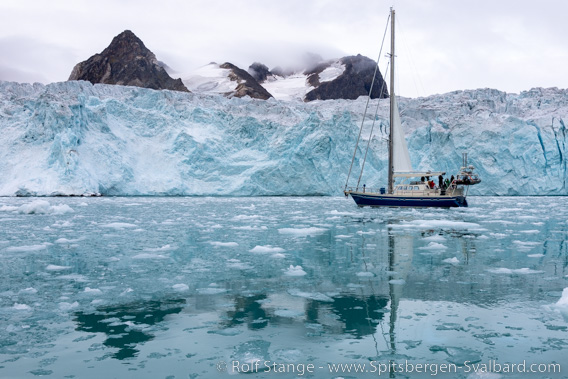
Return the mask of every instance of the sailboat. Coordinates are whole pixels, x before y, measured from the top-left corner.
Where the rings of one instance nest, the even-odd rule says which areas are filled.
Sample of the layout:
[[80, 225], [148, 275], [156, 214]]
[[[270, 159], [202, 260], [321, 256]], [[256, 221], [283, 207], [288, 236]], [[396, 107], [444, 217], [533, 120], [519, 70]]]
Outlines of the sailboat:
[[[391, 7], [391, 37], [390, 68], [390, 132], [388, 140], [388, 188], [371, 189], [364, 186], [348, 187], [349, 179], [358, 147], [359, 139], [356, 146], [344, 191], [346, 197], [351, 196], [359, 207], [365, 206], [378, 207], [382, 206], [393, 207], [468, 207], [466, 197], [470, 186], [481, 182], [472, 165], [468, 165], [466, 152], [462, 155], [462, 166], [457, 174], [446, 181], [443, 177], [447, 173], [442, 171], [425, 171], [421, 172], [413, 170], [408, 149], [402, 128], [394, 87], [395, 59], [395, 11]], [[397, 178], [401, 179], [401, 183], [395, 184]]]

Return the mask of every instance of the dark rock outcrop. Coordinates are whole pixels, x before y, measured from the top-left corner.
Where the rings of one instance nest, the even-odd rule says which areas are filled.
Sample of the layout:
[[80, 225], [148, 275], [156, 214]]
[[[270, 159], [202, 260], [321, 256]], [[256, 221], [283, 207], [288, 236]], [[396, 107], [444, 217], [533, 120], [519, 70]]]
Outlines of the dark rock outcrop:
[[[371, 88], [372, 80], [376, 65], [375, 61], [361, 55], [340, 58], [340, 62], [345, 66], [344, 72], [339, 76], [333, 80], [321, 83], [318, 75], [331, 65], [332, 61], [323, 62], [316, 66], [313, 70], [306, 72], [308, 82], [315, 88], [306, 94], [304, 101], [339, 99], [356, 99], [360, 96], [368, 96]], [[387, 86], [380, 72], [378, 70], [371, 94], [371, 98], [384, 98], [388, 97], [388, 93]]]
[[238, 97], [251, 96], [249, 97], [266, 100], [272, 96], [266, 89], [259, 84], [257, 80], [246, 71], [232, 64], [227, 62], [218, 67], [225, 69], [230, 69], [229, 79], [238, 82], [235, 92], [230, 94], [231, 96]]
[[134, 86], [155, 89], [164, 89], [189, 92], [180, 79], [171, 78], [155, 56], [133, 32], [127, 30], [112, 39], [111, 43], [102, 53], [94, 55], [87, 60], [79, 63], [74, 67], [68, 80], [86, 80], [94, 84], [98, 83]]
[[259, 83], [261, 83], [265, 81], [269, 76], [273, 75], [270, 71], [267, 66], [261, 63], [256, 62], [251, 65], [250, 65], [248, 69], [248, 73]]

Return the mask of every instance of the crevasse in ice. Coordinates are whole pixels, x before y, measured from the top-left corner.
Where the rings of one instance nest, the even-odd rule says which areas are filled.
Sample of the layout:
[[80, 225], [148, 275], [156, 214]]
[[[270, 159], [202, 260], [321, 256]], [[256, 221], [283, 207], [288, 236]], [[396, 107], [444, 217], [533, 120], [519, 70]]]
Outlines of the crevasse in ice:
[[[315, 101], [310, 103], [255, 100], [209, 96], [80, 82], [55, 83], [47, 85], [0, 82], [0, 196], [79, 194], [100, 193], [104, 195], [340, 195], [344, 186], [366, 100]], [[461, 91], [415, 99], [401, 99], [399, 103], [413, 166], [420, 170], [446, 170], [450, 176], [460, 167], [462, 152], [469, 151], [469, 163], [475, 165], [484, 182], [472, 189], [471, 194], [506, 195], [567, 195], [566, 178], [567, 135], [564, 118], [568, 109], [568, 91], [552, 88], [510, 94], [488, 89]], [[386, 136], [388, 121], [388, 101], [381, 101], [370, 149], [361, 183], [371, 187], [384, 186], [386, 182]], [[357, 154], [351, 184], [356, 184], [376, 104], [374, 99], [363, 133], [363, 143]]]

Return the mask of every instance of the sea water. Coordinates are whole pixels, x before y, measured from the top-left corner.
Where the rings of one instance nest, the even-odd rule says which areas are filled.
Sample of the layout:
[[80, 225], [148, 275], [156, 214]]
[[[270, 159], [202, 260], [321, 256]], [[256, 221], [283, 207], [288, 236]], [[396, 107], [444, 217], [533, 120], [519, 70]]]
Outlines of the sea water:
[[568, 377], [568, 275], [568, 197], [471, 197], [469, 209], [381, 209], [357, 208], [351, 199], [329, 197], [255, 198], [130, 198], [0, 198], [0, 378], [21, 378], [40, 376], [59, 378], [212, 378], [245, 373], [259, 378], [403, 377]]

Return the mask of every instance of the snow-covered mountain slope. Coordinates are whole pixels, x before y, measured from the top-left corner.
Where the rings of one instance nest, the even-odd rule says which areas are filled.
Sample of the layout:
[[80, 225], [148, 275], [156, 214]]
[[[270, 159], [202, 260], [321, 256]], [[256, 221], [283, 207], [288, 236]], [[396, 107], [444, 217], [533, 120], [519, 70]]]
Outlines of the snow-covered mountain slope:
[[182, 80], [183, 82], [190, 91], [200, 94], [220, 94], [231, 93], [235, 91], [238, 83], [229, 79], [230, 69], [224, 69], [219, 67], [220, 65], [216, 63], [210, 63], [195, 70], [191, 73], [186, 75]]
[[[304, 101], [306, 94], [315, 89], [314, 85], [311, 85], [308, 79], [309, 75], [302, 73], [298, 73], [287, 76], [271, 75], [261, 85], [277, 99], [285, 101]], [[322, 83], [333, 81], [345, 71], [345, 67], [340, 61], [334, 62], [320, 73], [314, 75], [318, 75], [319, 82]]]
[[211, 63], [198, 69], [186, 77], [185, 84], [195, 92], [201, 94], [218, 94], [230, 97], [248, 97], [265, 100], [273, 96], [264, 88], [247, 72], [228, 62], [220, 65], [215, 63]]
[[[339, 99], [355, 99], [363, 95], [368, 95], [376, 65], [374, 61], [366, 57], [359, 55], [345, 57], [338, 59], [325, 61], [319, 57], [315, 57], [305, 65], [287, 69], [276, 68], [269, 70], [267, 66], [260, 63], [254, 63], [249, 67], [247, 72], [229, 63], [221, 64], [211, 63], [183, 76], [183, 82], [190, 91], [201, 94], [219, 94], [230, 97], [242, 97], [246, 95], [255, 98], [266, 99], [270, 97], [285, 101], [305, 101]], [[374, 83], [372, 98], [388, 97], [388, 92], [385, 87], [380, 72]], [[247, 93], [237, 87], [240, 83], [247, 88]]]
[[307, 75], [301, 73], [295, 74], [286, 77], [273, 75], [261, 84], [267, 91], [273, 95], [275, 99], [285, 101], [303, 101], [306, 94], [314, 88], [307, 82]]
[[[42, 195], [99, 193], [109, 195], [338, 195], [343, 189], [366, 99], [315, 101], [309, 103], [225, 97], [78, 82], [55, 83], [46, 86], [0, 82], [0, 195], [31, 194]], [[566, 195], [566, 161], [568, 142], [565, 120], [568, 108], [568, 90], [536, 89], [516, 95], [490, 90], [465, 91], [418, 99], [401, 99], [402, 121], [406, 128], [411, 158], [416, 169], [439, 169], [454, 172], [461, 164], [461, 152], [468, 150], [470, 162], [478, 168], [484, 182], [472, 188], [474, 194], [505, 194]], [[375, 134], [362, 181], [369, 187], [386, 183], [386, 152], [384, 140], [387, 121], [387, 100], [381, 100]], [[361, 165], [362, 151], [357, 154], [356, 168]], [[368, 133], [373, 116], [363, 132]], [[371, 100], [371, 110], [379, 100]]]

